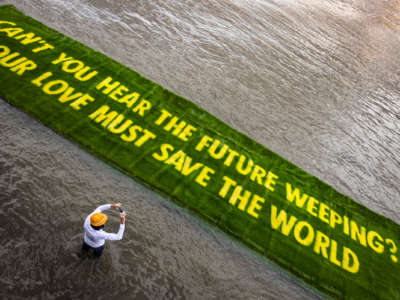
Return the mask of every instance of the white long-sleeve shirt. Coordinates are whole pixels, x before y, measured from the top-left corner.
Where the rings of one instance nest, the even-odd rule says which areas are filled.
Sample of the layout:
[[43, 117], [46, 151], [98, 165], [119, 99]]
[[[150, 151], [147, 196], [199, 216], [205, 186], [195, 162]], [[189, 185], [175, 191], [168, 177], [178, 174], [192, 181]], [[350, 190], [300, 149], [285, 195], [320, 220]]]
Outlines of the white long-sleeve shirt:
[[105, 244], [105, 240], [120, 240], [122, 239], [125, 227], [125, 224], [120, 224], [120, 227], [118, 233], [108, 233], [102, 230], [96, 230], [91, 227], [90, 221], [90, 217], [95, 213], [99, 213], [103, 211], [111, 208], [111, 204], [107, 204], [98, 207], [90, 214], [86, 217], [84, 224], [84, 242], [88, 245], [94, 248], [100, 247]]

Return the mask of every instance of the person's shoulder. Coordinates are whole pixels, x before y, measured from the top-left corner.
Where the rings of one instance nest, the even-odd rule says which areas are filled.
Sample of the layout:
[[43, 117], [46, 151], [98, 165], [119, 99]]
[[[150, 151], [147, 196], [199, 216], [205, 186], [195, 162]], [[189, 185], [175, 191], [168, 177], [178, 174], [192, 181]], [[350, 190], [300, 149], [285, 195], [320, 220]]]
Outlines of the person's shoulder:
[[101, 229], [102, 230], [98, 230], [97, 233], [100, 235], [108, 235], [109, 233]]

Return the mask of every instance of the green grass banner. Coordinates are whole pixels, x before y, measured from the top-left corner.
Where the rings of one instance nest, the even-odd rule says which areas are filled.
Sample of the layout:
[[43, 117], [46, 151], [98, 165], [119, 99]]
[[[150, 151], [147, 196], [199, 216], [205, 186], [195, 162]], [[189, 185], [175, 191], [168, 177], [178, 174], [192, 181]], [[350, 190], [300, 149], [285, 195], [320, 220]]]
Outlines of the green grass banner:
[[228, 126], [191, 102], [165, 89], [115, 61], [43, 25], [8, 5], [0, 7], [0, 97], [38, 119], [44, 124], [136, 179], [181, 205], [200, 215], [313, 286], [334, 297], [350, 299], [400, 299], [400, 269], [398, 249], [400, 245], [400, 226], [362, 206], [259, 144]]

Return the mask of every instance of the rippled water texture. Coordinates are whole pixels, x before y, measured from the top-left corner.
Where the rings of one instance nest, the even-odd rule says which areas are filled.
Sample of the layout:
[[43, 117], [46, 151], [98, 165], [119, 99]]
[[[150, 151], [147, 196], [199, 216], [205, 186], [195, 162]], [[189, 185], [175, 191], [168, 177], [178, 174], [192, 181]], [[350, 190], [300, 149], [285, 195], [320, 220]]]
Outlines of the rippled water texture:
[[[176, 93], [186, 97], [221, 119], [359, 202], [399, 223], [400, 143], [400, 2], [395, 0], [339, 0], [335, 1], [299, 0], [204, 0], [200, 1], [22, 0], [8, 1], [0, 0], [0, 4], [11, 3], [32, 17], [110, 56]], [[136, 183], [59, 136], [30, 117], [0, 100], [0, 295], [2, 299], [225, 299], [318, 299], [324, 297], [284, 272], [271, 263], [196, 217]], [[81, 243], [83, 218], [96, 206], [108, 202], [121, 202], [128, 213], [127, 228], [123, 242], [108, 243], [101, 261], [81, 260], [77, 255]], [[109, 230], [118, 230], [118, 219], [116, 213], [111, 218]]]

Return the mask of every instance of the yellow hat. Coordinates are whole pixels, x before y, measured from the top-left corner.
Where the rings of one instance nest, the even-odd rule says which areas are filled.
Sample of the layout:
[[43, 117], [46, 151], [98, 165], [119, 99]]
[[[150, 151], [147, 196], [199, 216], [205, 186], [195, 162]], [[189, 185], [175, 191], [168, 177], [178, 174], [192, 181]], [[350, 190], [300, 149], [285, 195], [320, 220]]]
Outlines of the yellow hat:
[[102, 213], [96, 213], [92, 215], [90, 219], [92, 227], [93, 226], [101, 226], [105, 224], [107, 220], [107, 215], [106, 215]]

